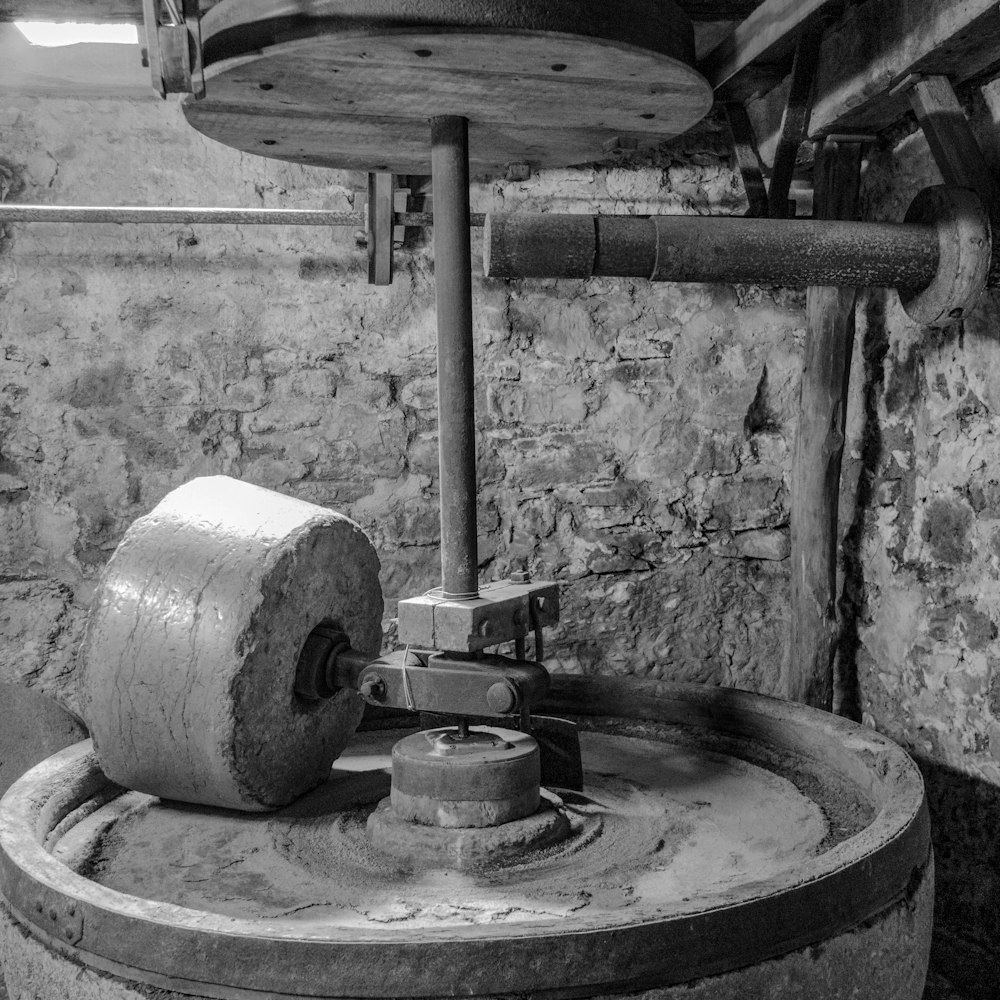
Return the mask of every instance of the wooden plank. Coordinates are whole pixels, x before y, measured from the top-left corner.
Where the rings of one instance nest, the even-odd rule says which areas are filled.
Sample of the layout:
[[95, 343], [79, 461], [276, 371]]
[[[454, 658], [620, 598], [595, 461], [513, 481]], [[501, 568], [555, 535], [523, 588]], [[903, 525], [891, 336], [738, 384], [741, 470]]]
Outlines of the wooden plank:
[[715, 90], [721, 87], [755, 62], [773, 59], [792, 50], [803, 27], [829, 4], [830, 0], [766, 0], [743, 21], [735, 26], [728, 36], [700, 62], [699, 67]]
[[733, 136], [734, 153], [741, 173], [748, 203], [747, 217], [767, 217], [769, 213], [766, 187], [764, 183], [761, 160], [758, 152], [753, 129], [742, 102], [727, 102], [724, 107]]
[[[827, 30], [820, 53], [810, 132], [812, 139], [835, 133], [872, 133], [886, 128], [910, 110], [907, 91], [895, 89], [909, 74], [945, 75], [956, 85], [1000, 65], [1000, 5], [993, 0], [920, 0], [868, 0], [849, 9], [835, 26]], [[771, 93], [748, 106], [766, 163], [769, 143], [779, 130], [780, 93]]]
[[[916, 80], [910, 92], [910, 102], [930, 147], [933, 156], [944, 181], [949, 186], [970, 188], [978, 194], [990, 216], [993, 232], [1000, 232], [1000, 189], [949, 80], [943, 76], [932, 76]], [[1000, 278], [1000, 258], [992, 263], [988, 280], [995, 287]]]
[[691, 20], [697, 22], [701, 21], [705, 22], [735, 20], [740, 20], [746, 17], [761, 4], [761, 0], [675, 0], [678, 6], [683, 9]]
[[997, 184], [951, 84], [946, 77], [938, 75], [915, 80], [909, 95], [912, 107], [923, 130], [937, 165], [946, 184], [957, 187], [967, 187], [977, 192], [995, 223], [1000, 219], [1000, 201]]
[[[848, 383], [855, 330], [856, 289], [811, 286], [807, 292], [807, 322], [808, 326], [791, 476], [791, 629], [790, 656], [782, 679], [785, 698], [829, 710], [833, 699], [833, 667], [839, 639], [837, 612], [837, 556], [839, 544], [838, 509]], [[855, 220], [858, 214], [861, 165], [861, 143], [824, 143], [817, 155], [815, 192], [816, 218]]]
[[787, 218], [789, 214], [788, 198], [799, 148], [806, 137], [810, 117], [816, 68], [821, 38], [821, 27], [812, 24], [802, 30], [796, 48], [787, 101], [783, 114], [780, 134], [775, 154], [768, 195], [769, 216], [773, 218]]
[[[79, 22], [86, 23], [131, 23], [138, 24], [142, 22], [142, 0], [0, 0], [0, 22], [19, 21]], [[204, 6], [209, 5], [209, 0], [205, 0]]]

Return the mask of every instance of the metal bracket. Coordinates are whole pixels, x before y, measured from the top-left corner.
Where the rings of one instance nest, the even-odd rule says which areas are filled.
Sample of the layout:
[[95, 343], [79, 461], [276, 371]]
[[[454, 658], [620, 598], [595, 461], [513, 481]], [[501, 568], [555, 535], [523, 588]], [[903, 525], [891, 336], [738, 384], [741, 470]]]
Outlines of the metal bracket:
[[33, 902], [33, 912], [27, 915], [29, 920], [61, 943], [72, 945], [77, 945], [83, 937], [84, 929], [83, 909], [74, 899], [64, 896], [57, 892], [49, 892], [39, 887], [41, 890]]
[[143, 0], [143, 15], [146, 39], [145, 62], [149, 66], [154, 89], [165, 99], [168, 93], [192, 93], [197, 100], [205, 97], [205, 81], [203, 68], [199, 0]]
[[559, 592], [557, 583], [507, 580], [481, 586], [478, 597], [470, 600], [444, 600], [436, 590], [419, 597], [402, 600], [398, 605], [398, 628], [400, 641], [416, 647], [461, 652], [475, 652], [507, 642], [520, 640], [533, 631], [538, 635], [543, 627], [557, 624], [559, 620]]
[[527, 712], [544, 697], [549, 685], [549, 675], [541, 664], [498, 656], [481, 656], [474, 659], [429, 652], [395, 651], [370, 663], [358, 677], [358, 690], [371, 705], [450, 715], [494, 717]]

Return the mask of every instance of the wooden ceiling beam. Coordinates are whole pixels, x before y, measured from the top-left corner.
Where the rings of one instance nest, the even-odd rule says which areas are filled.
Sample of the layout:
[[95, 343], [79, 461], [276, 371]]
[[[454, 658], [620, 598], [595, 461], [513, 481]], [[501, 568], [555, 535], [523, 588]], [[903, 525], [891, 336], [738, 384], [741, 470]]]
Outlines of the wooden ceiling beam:
[[775, 62], [791, 54], [801, 31], [830, 5], [831, 0], [766, 0], [741, 22], [737, 24], [721, 42], [700, 61], [699, 68], [716, 91], [727, 85], [727, 94], [742, 89], [735, 80], [754, 64]]
[[[1000, 64], [1000, 6], [993, 0], [920, 0], [867, 0], [849, 9], [837, 23], [826, 30], [820, 53], [809, 133], [814, 140], [832, 134], [875, 134], [902, 118], [910, 109], [908, 89], [900, 86], [911, 75], [945, 75], [955, 85], [984, 74]], [[767, 163], [777, 134], [788, 85], [786, 81], [747, 107], [759, 138], [762, 155]]]
[[137, 24], [142, 22], [142, 0], [0, 0], [0, 22], [27, 21], [100, 23], [132, 23]]

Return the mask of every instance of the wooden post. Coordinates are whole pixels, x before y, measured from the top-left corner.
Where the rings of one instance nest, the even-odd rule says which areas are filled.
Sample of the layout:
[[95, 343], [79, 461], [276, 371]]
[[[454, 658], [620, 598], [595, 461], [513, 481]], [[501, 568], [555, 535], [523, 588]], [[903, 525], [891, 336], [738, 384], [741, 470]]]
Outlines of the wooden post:
[[[855, 329], [856, 289], [810, 286], [807, 292], [807, 335], [791, 476], [791, 631], [790, 654], [782, 684], [784, 697], [828, 710], [832, 707], [833, 667], [839, 636], [837, 609], [838, 504], [848, 384]], [[857, 217], [861, 159], [861, 144], [826, 142], [818, 145], [814, 189], [817, 217], [852, 220]]]

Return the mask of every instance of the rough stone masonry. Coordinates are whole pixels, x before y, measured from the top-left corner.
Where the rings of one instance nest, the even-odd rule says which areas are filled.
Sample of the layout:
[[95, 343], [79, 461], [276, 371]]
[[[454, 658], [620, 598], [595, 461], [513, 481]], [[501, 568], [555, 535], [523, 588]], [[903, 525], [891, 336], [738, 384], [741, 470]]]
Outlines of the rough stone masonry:
[[[197, 475], [224, 473], [343, 511], [368, 529], [380, 554], [389, 614], [398, 598], [421, 593], [439, 582], [433, 259], [425, 233], [412, 235], [391, 288], [370, 287], [354, 232], [271, 227], [34, 226], [16, 227], [0, 256], [4, 400], [0, 428], [2, 676], [51, 690], [73, 706], [72, 659], [96, 577], [129, 523], [177, 485]], [[787, 469], [803, 318], [800, 296], [755, 288], [659, 285], [630, 280], [507, 283], [476, 278], [481, 571], [488, 580], [519, 566], [565, 583], [563, 624], [551, 640], [553, 669], [662, 675], [774, 691], [787, 628]], [[221, 204], [317, 207], [349, 212], [363, 178], [248, 157], [211, 143], [187, 128], [172, 103], [25, 101], [1, 110], [16, 199], [44, 203]], [[741, 206], [741, 184], [728, 165], [724, 137], [710, 126], [637, 169], [580, 169], [474, 188], [474, 209], [731, 212]]]

